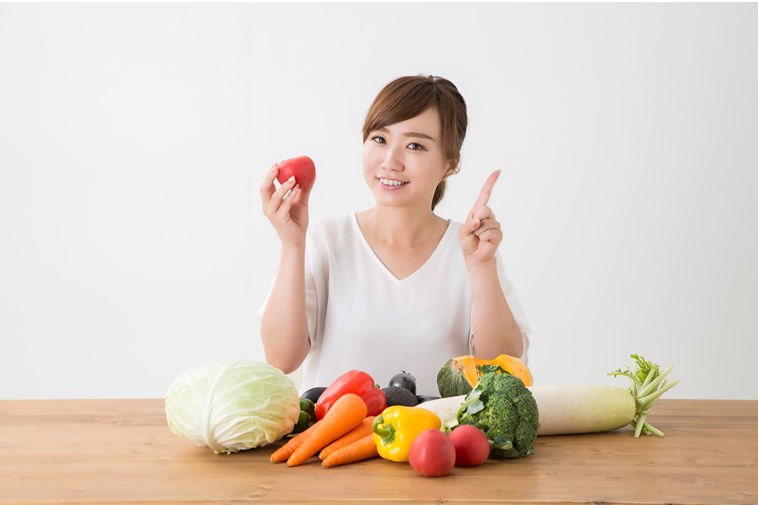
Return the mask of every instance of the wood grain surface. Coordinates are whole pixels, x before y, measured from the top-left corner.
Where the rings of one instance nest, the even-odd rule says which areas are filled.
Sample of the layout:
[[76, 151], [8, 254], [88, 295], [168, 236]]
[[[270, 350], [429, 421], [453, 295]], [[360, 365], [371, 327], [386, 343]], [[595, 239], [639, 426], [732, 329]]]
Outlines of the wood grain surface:
[[326, 469], [316, 457], [301, 467], [270, 463], [269, 456], [281, 443], [230, 455], [217, 455], [171, 433], [166, 422], [163, 399], [136, 399], [132, 400], [44, 400], [0, 401], [0, 503], [212, 504], [272, 503], [281, 504], [369, 502], [373, 505], [405, 503], [497, 503], [732, 504], [758, 504], [758, 401], [659, 400], [649, 421], [668, 435], [664, 438], [643, 436], [634, 440], [631, 427], [602, 434], [538, 437], [533, 456], [505, 461], [489, 460], [478, 468], [456, 468], [445, 478], [423, 478], [407, 465], [379, 459]]

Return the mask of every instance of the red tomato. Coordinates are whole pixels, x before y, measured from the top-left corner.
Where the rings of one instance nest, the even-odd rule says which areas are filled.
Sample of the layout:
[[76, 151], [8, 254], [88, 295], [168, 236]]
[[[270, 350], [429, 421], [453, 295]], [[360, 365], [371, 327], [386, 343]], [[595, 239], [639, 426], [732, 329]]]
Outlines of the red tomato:
[[468, 425], [462, 425], [455, 428], [451, 433], [449, 437], [454, 445], [456, 454], [456, 459], [455, 464], [458, 466], [477, 466], [482, 464], [488, 458], [490, 451], [490, 446], [486, 435], [479, 429], [474, 426]]
[[299, 185], [301, 189], [305, 189], [313, 184], [316, 175], [314, 162], [307, 156], [302, 156], [293, 158], [278, 163], [279, 170], [277, 179], [281, 185], [287, 181], [290, 177], [294, 175], [295, 181]]
[[409, 454], [409, 462], [412, 468], [418, 473], [426, 477], [442, 476], [446, 475], [451, 471], [455, 464], [456, 458], [456, 452], [454, 444], [446, 434], [436, 429], [428, 429], [416, 437], [411, 446]]

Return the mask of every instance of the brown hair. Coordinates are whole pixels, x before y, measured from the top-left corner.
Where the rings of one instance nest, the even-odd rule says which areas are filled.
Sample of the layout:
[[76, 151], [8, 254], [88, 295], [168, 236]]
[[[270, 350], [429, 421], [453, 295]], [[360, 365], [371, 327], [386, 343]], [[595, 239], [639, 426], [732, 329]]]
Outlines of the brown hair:
[[[468, 123], [466, 103], [456, 86], [450, 81], [441, 77], [418, 75], [398, 78], [386, 85], [375, 98], [367, 113], [363, 128], [363, 143], [372, 131], [416, 117], [432, 106], [437, 109], [441, 124], [442, 145], [445, 157], [450, 162], [455, 174], [459, 171], [460, 152], [465, 136]], [[442, 180], [438, 185], [434, 194], [431, 206], [433, 210], [445, 194], [446, 181]]]

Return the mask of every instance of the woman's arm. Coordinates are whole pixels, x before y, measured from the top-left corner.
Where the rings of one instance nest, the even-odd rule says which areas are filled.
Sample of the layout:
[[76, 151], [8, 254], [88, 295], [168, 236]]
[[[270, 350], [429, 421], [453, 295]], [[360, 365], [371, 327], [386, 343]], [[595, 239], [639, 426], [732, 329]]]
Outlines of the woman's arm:
[[304, 265], [305, 249], [303, 245], [292, 247], [282, 247], [278, 271], [261, 321], [261, 335], [267, 363], [281, 370], [287, 374], [294, 372], [304, 360], [310, 348], [305, 302], [305, 280]]
[[506, 300], [498, 277], [496, 251], [503, 237], [499, 222], [495, 218], [494, 214], [487, 204], [494, 185], [500, 174], [500, 169], [490, 175], [465, 222], [459, 229], [459, 241], [472, 286], [472, 314], [474, 334], [472, 347], [476, 356], [481, 359], [491, 359], [503, 354], [521, 358], [523, 350], [523, 341], [520, 330]]
[[472, 311], [474, 334], [472, 338], [472, 348], [476, 357], [482, 359], [493, 359], [501, 354], [505, 354], [520, 358], [523, 352], [523, 342], [520, 328], [517, 324], [504, 295], [497, 273], [497, 265], [494, 257], [491, 264], [476, 264], [468, 265], [468, 269], [471, 280], [473, 299]]
[[280, 265], [261, 321], [261, 336], [267, 362], [285, 373], [291, 373], [297, 369], [305, 358], [310, 348], [305, 302], [305, 252], [306, 232], [308, 225], [308, 198], [313, 185], [300, 190], [293, 176], [277, 189], [273, 182], [279, 172], [276, 163], [266, 175], [260, 189], [264, 213], [274, 227], [281, 242]]

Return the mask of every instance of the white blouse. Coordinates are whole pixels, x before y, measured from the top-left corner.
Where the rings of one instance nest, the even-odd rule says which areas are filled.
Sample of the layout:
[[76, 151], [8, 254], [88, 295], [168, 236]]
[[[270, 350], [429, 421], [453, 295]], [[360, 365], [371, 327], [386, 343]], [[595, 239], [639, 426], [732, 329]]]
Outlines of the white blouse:
[[[416, 272], [402, 280], [397, 279], [376, 256], [360, 230], [354, 213], [311, 219], [306, 237], [305, 272], [307, 321], [311, 348], [302, 366], [301, 394], [312, 387], [326, 386], [351, 369], [367, 372], [382, 387], [386, 387], [394, 374], [406, 371], [417, 379], [417, 394], [439, 396], [436, 380], [438, 370], [451, 358], [473, 353], [472, 288], [457, 237], [459, 222], [451, 221], [443, 237], [432, 255]], [[524, 345], [521, 360], [527, 362], [529, 324], [514, 288], [506, 277], [500, 253], [496, 251], [498, 277], [509, 307], [521, 331]], [[262, 316], [269, 296], [257, 312]]]

